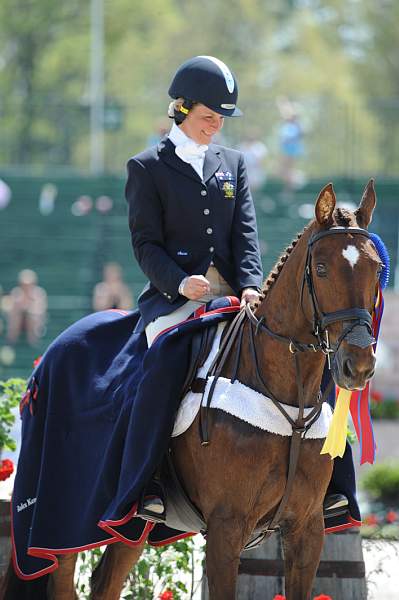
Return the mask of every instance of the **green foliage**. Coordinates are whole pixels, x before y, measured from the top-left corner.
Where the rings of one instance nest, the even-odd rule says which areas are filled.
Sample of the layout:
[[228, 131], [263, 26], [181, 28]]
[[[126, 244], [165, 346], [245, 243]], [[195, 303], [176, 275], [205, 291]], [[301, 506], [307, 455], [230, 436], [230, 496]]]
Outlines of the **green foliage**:
[[371, 405], [371, 414], [372, 418], [381, 419], [399, 419], [399, 403], [395, 400], [390, 400], [388, 399], [378, 403], [372, 402]]
[[15, 421], [15, 417], [11, 410], [18, 405], [25, 390], [26, 386], [26, 380], [14, 378], [6, 381], [0, 381], [0, 449], [4, 449], [15, 450], [16, 444], [14, 440], [9, 435], [12, 427]]
[[378, 500], [386, 504], [393, 504], [399, 507], [399, 462], [393, 462], [393, 461], [376, 465], [365, 474], [361, 481], [361, 487], [370, 494], [373, 499]]
[[[174, 600], [186, 600], [192, 596], [193, 592], [192, 585], [187, 587], [187, 581], [193, 581], [191, 576], [196, 559], [196, 552], [192, 538], [188, 538], [167, 546], [158, 548], [147, 546], [138, 562], [128, 577], [121, 597], [125, 600], [131, 599], [140, 600], [152, 600], [167, 589], [172, 591]], [[99, 548], [79, 554], [79, 572], [76, 586], [81, 599], [87, 599], [91, 596], [88, 582], [90, 575], [101, 558], [104, 548]]]
[[[384, 11], [371, 0], [316, 0], [269, 3], [259, 0], [204, 1], [196, 3], [161, 0], [145, 3], [134, 0], [117, 0], [105, 4], [105, 85], [106, 107], [121, 106], [117, 130], [106, 130], [106, 169], [121, 172], [127, 157], [146, 146], [166, 114], [168, 102], [167, 89], [176, 67], [184, 60], [196, 54], [212, 54], [221, 58], [234, 69], [240, 84], [240, 106], [244, 109], [245, 119], [225, 120], [224, 137], [228, 144], [237, 144], [250, 133], [265, 141], [269, 149], [268, 171], [277, 173], [279, 165], [278, 132], [280, 117], [276, 99], [285, 95], [298, 103], [306, 141], [306, 172], [310, 175], [362, 172], [396, 172], [399, 159], [395, 144], [398, 131], [397, 106], [379, 102], [381, 96], [397, 96], [399, 69], [396, 59], [399, 4], [393, 0], [384, 0]], [[4, 0], [0, 5], [0, 67], [1, 123], [0, 164], [58, 164], [85, 170], [89, 162], [89, 135], [90, 14], [88, 2], [55, 3], [50, 0]]]

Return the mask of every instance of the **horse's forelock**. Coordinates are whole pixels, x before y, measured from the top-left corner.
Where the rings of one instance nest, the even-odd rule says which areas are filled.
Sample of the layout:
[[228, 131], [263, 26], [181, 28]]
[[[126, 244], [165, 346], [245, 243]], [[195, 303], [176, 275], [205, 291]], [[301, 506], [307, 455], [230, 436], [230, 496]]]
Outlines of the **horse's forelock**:
[[342, 207], [338, 207], [334, 210], [333, 217], [334, 221], [334, 225], [344, 227], [359, 227], [355, 214], [348, 209]]

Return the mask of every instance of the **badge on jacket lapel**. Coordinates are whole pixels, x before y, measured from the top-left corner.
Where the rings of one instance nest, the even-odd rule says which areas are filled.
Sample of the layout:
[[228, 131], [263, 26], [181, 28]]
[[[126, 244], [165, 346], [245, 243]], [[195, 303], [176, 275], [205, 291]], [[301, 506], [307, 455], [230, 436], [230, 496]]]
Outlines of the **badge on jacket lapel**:
[[225, 172], [221, 171], [215, 173], [219, 185], [223, 194], [226, 199], [234, 199], [235, 193], [235, 181], [233, 176], [231, 172], [227, 171]]
[[222, 186], [222, 188], [224, 195], [225, 198], [228, 199], [234, 198], [234, 190], [235, 192], [234, 184], [230, 182], [226, 181], [225, 181]]

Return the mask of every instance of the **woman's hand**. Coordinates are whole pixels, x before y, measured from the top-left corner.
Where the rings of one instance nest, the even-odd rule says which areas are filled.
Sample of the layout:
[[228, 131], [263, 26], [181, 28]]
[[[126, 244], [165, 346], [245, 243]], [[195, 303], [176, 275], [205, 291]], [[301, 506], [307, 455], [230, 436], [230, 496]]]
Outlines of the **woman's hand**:
[[256, 289], [252, 288], [246, 288], [242, 291], [241, 298], [240, 308], [242, 308], [248, 303], [252, 304], [255, 302], [259, 301], [260, 297], [259, 293]]
[[210, 284], [208, 280], [202, 275], [193, 275], [186, 278], [182, 287], [181, 293], [186, 297], [191, 300], [197, 300], [206, 294], [210, 293]]

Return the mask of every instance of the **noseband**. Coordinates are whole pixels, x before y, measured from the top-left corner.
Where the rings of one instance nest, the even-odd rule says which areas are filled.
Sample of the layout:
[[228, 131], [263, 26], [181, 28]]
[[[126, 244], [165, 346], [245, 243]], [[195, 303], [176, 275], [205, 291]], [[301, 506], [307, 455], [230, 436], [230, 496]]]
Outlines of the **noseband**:
[[[361, 235], [369, 239], [371, 236], [367, 230], [359, 228], [349, 227], [351, 228], [334, 228], [314, 234], [309, 240], [301, 292], [301, 307], [303, 302], [303, 292], [305, 281], [311, 299], [313, 314], [313, 335], [317, 338], [319, 347], [327, 356], [329, 367], [331, 367], [330, 360], [330, 356], [335, 354], [338, 350], [343, 340], [350, 344], [363, 348], [376, 343], [372, 333], [372, 317], [366, 309], [357, 307], [325, 313], [320, 308], [316, 293], [312, 275], [312, 250], [315, 244], [320, 240], [328, 236], [346, 233], [357, 235]], [[334, 345], [330, 347], [328, 332], [328, 326], [337, 322], [343, 322], [343, 331]]]

